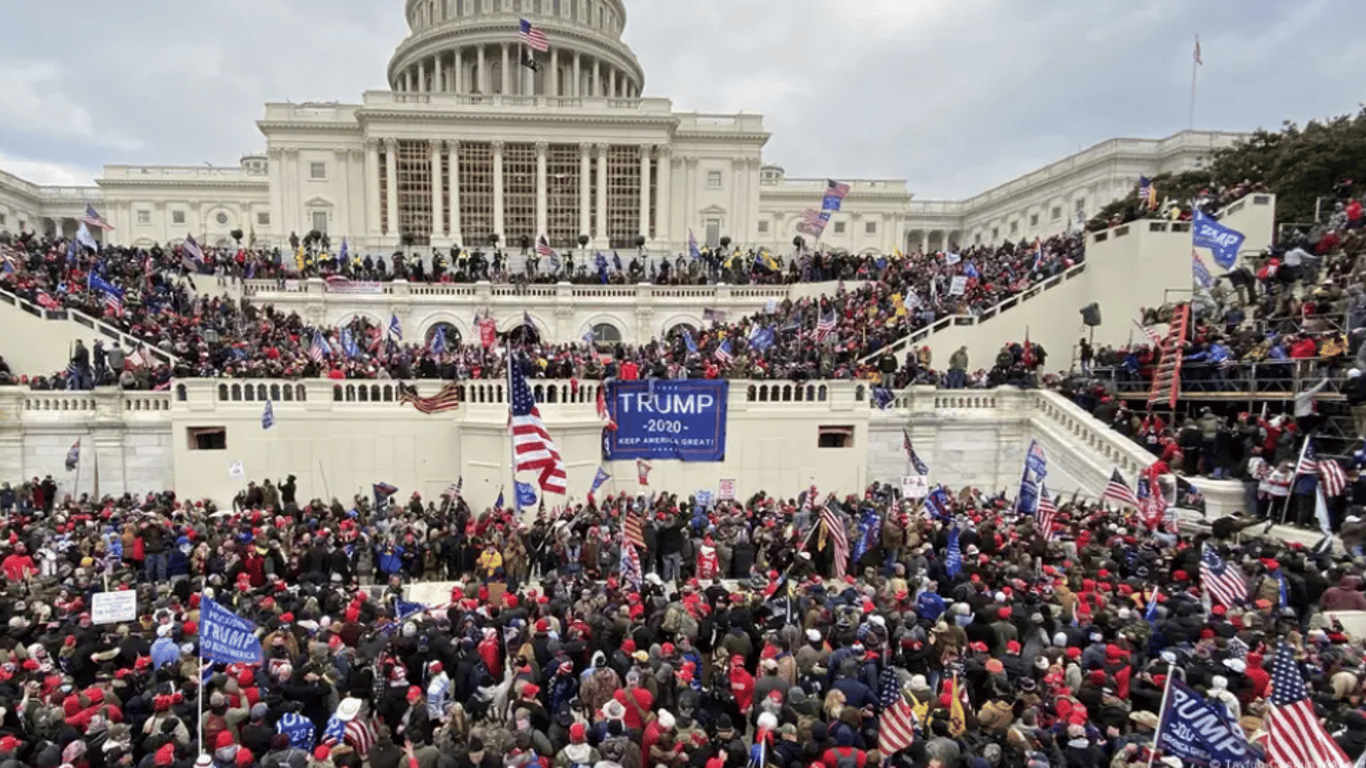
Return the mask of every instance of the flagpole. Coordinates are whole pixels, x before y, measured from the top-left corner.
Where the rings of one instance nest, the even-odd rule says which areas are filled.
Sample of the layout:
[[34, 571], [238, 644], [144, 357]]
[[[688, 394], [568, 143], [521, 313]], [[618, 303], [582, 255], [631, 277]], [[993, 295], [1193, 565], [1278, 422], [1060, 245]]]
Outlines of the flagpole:
[[1295, 485], [1301, 473], [1299, 471], [1314, 433], [1311, 432], [1306, 435], [1300, 452], [1296, 462], [1288, 490], [1282, 508], [1280, 519], [1280, 524], [1284, 524], [1290, 504], [1290, 500], [1294, 493]]
[[[509, 411], [508, 423], [509, 451], [510, 460], [508, 473], [509, 481], [508, 487], [512, 489], [514, 496], [514, 505], [517, 505], [516, 468], [516, 451], [512, 420], [513, 400], [513, 366], [515, 362], [512, 351], [510, 334], [505, 340], [508, 394], [507, 398]], [[518, 508], [518, 516], [520, 516], [520, 508]]]
[[1193, 131], [1196, 94], [1196, 89], [1198, 68], [1200, 64], [1200, 59], [1198, 55], [1199, 49], [1199, 44], [1198, 35], [1196, 35], [1196, 49], [1193, 53], [1192, 68], [1192, 74], [1188, 122], [1188, 129]]
[[1147, 768], [1152, 768], [1160, 743], [1164, 713], [1169, 703], [1170, 694], [1174, 672], [1174, 665], [1169, 663], [1167, 675], [1158, 715], [1159, 719], [1158, 726], [1154, 733], [1153, 744], [1147, 763]]

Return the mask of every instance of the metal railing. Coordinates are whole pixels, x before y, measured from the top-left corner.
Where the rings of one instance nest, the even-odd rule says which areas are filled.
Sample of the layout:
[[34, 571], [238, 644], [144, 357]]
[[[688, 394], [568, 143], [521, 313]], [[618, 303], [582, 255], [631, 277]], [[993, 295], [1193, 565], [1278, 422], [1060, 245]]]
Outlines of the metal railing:
[[113, 326], [77, 310], [63, 307], [55, 310], [47, 309], [25, 299], [5, 289], [0, 289], [0, 301], [11, 305], [40, 319], [60, 321], [67, 320], [78, 324], [101, 336], [119, 341], [128, 353], [140, 348], [150, 357], [159, 363], [175, 366], [179, 363], [178, 357], [162, 350]]
[[[1289, 399], [1306, 386], [1311, 386], [1326, 378], [1328, 383], [1315, 397], [1336, 400], [1342, 398], [1342, 387], [1346, 380], [1342, 359], [1305, 358], [1303, 359], [1249, 362], [1239, 362], [1225, 365], [1182, 362], [1179, 397], [1193, 399]], [[1092, 366], [1090, 377], [1103, 383], [1113, 392], [1123, 397], [1146, 396], [1151, 388], [1151, 379], [1121, 366]]]

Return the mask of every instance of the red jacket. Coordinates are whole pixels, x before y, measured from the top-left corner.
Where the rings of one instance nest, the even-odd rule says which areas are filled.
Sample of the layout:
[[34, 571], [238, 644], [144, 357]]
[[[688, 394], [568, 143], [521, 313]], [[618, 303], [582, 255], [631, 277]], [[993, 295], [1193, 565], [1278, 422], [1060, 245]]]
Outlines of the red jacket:
[[741, 712], [748, 715], [753, 702], [755, 680], [744, 668], [733, 666], [730, 672], [730, 681], [731, 691]]
[[835, 747], [827, 750], [823, 753], [821, 761], [826, 768], [837, 768], [840, 757], [848, 757], [852, 755], [856, 760], [856, 768], [865, 768], [865, 764], [867, 759], [867, 753], [861, 750], [851, 746], [849, 747]]

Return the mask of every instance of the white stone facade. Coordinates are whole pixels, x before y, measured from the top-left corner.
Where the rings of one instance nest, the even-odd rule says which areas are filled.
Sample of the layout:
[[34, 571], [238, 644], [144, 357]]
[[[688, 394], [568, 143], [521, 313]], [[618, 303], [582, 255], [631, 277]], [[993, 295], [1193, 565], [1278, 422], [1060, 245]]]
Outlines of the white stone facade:
[[[317, 228], [359, 250], [392, 250], [408, 238], [417, 245], [480, 247], [496, 234], [508, 248], [545, 236], [556, 249], [572, 248], [586, 235], [592, 248], [631, 249], [641, 237], [652, 252], [679, 253], [692, 232], [702, 244], [714, 245], [725, 235], [739, 244], [789, 250], [803, 211], [819, 207], [828, 179], [787, 179], [779, 165], [765, 165], [762, 150], [769, 138], [761, 115], [678, 112], [667, 98], [642, 97], [645, 72], [621, 36], [627, 15], [623, 0], [408, 0], [405, 9], [411, 33], [396, 49], [387, 71], [391, 90], [364, 93], [359, 103], [267, 103], [260, 127], [265, 152], [244, 156], [237, 167], [106, 166], [96, 188], [48, 189], [0, 173], [0, 231], [72, 232], [87, 200], [114, 225], [110, 241], [133, 246], [180, 240], [190, 233], [207, 244], [229, 246], [233, 229], [275, 246]], [[902, 180], [832, 177], [851, 184], [850, 194], [825, 230], [822, 245], [857, 252], [882, 253], [1051, 235], [1134, 188], [1139, 176], [1197, 168], [1241, 134], [1185, 131], [1161, 140], [1115, 138], [963, 201], [917, 200]], [[549, 39], [549, 51], [531, 52], [517, 38], [521, 18], [530, 19]]]
[[[489, 506], [510, 478], [504, 382], [463, 381], [463, 403], [457, 411], [428, 416], [395, 402], [394, 381], [295, 381], [179, 380], [166, 392], [42, 392], [0, 387], [0, 478], [9, 481], [53, 474], [63, 493], [94, 489], [97, 452], [99, 490], [106, 494], [175, 488], [182, 498], [210, 498], [225, 504], [246, 483], [229, 476], [232, 462], [241, 462], [248, 479], [299, 475], [302, 496], [348, 499], [381, 480], [432, 498], [461, 476], [466, 497], [474, 507]], [[1048, 455], [1050, 493], [1097, 498], [1115, 468], [1131, 479], [1152, 461], [1151, 455], [1057, 394], [1045, 391], [908, 389], [886, 411], [871, 407], [866, 383], [848, 382], [730, 382], [726, 453], [724, 462], [657, 462], [651, 477], [653, 487], [675, 491], [716, 490], [721, 479], [733, 479], [741, 499], [761, 490], [792, 496], [814, 482], [820, 489], [852, 494], [872, 481], [895, 482], [910, 471], [902, 446], [903, 428], [930, 469], [930, 482], [993, 491], [1016, 486], [1029, 440], [1039, 440]], [[596, 382], [532, 381], [541, 414], [567, 465], [571, 502], [582, 500], [601, 461], [601, 424], [595, 412]], [[1210, 520], [1243, 505], [1243, 487], [1238, 481], [1202, 481]], [[637, 491], [634, 461], [604, 465], [613, 476], [605, 492]], [[850, 439], [842, 447], [822, 447], [817, 435], [827, 429], [847, 431]], [[83, 441], [79, 474], [62, 469], [67, 452], [77, 439]], [[194, 432], [221, 429], [223, 447], [195, 446]], [[272, 400], [276, 424], [269, 432], [260, 427], [264, 400]], [[422, 384], [424, 395], [436, 391], [430, 382]], [[552, 496], [546, 504], [564, 503], [565, 498]]]

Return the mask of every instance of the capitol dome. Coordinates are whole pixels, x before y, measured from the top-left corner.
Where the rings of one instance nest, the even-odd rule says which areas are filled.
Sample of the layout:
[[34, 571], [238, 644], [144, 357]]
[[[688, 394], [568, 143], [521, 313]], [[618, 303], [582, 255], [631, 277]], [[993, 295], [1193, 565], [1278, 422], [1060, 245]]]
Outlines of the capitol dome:
[[[397, 48], [388, 66], [388, 81], [392, 90], [401, 93], [442, 93], [527, 96], [637, 98], [642, 93], [644, 74], [636, 56], [621, 38], [627, 20], [623, 0], [406, 0], [405, 13], [411, 33]], [[548, 39], [549, 51], [534, 51], [522, 43], [520, 32], [521, 19], [529, 20]]]

